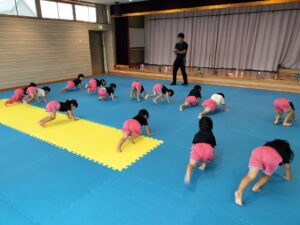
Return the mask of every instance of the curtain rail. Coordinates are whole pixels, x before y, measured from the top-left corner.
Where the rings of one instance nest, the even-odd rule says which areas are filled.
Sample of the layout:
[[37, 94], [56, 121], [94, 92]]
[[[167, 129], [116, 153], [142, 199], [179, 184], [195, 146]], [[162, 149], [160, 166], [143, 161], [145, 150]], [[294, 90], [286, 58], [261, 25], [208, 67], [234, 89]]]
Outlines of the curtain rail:
[[247, 12], [233, 13], [229, 13], [213, 15], [209, 15], [193, 16], [185, 16], [170, 18], [151, 18], [148, 20], [164, 20], [181, 19], [195, 18], [208, 17], [214, 17], [227, 16], [234, 15], [249, 14], [266, 13], [272, 12], [271, 13], [277, 12], [294, 11], [300, 11], [300, 8], [296, 8], [294, 9], [289, 9], [273, 10], [259, 11]]

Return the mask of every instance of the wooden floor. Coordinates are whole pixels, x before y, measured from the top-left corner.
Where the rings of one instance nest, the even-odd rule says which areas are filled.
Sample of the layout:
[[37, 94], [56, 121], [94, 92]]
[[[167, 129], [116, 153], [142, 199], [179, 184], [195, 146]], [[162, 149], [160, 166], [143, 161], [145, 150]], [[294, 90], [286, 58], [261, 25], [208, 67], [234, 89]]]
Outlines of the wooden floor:
[[[270, 75], [270, 72], [258, 74], [258, 72], [250, 72], [255, 76], [246, 75], [240, 72], [238, 73], [222, 73], [218, 70], [217, 73], [203, 73], [199, 74], [197, 70], [187, 69], [189, 82], [198, 83], [203, 83], [226, 86], [232, 86], [248, 88], [269, 90], [289, 92], [300, 93], [300, 81], [294, 81], [289, 74], [285, 74], [286, 77], [281, 76], [280, 79], [276, 74]], [[156, 79], [168, 80], [172, 81], [172, 76], [170, 66], [168, 72], [165, 66], [157, 70], [153, 67], [147, 67], [142, 70], [137, 69], [139, 68], [127, 68], [113, 69], [112, 74], [145, 78]], [[183, 82], [180, 70], [177, 77], [179, 82]], [[254, 75], [257, 73], [258, 75]]]

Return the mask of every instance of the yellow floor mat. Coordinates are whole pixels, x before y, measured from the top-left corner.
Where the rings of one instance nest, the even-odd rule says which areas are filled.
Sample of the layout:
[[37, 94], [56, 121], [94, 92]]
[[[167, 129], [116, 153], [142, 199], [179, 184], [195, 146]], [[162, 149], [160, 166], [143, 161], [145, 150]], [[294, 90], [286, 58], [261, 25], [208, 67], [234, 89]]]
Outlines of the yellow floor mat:
[[56, 120], [47, 124], [45, 128], [39, 126], [37, 121], [49, 114], [45, 110], [45, 109], [26, 104], [16, 104], [6, 107], [3, 103], [7, 100], [3, 98], [0, 102], [0, 123], [36, 138], [83, 157], [108, 167], [112, 169], [121, 171], [129, 166], [161, 144], [164, 143], [160, 140], [142, 136], [136, 139], [136, 143], [132, 144], [127, 142], [123, 145], [123, 153], [117, 153], [115, 149], [118, 141], [122, 135], [122, 131], [121, 130], [104, 125], [82, 119], [75, 121], [69, 120], [64, 114], [58, 113]]

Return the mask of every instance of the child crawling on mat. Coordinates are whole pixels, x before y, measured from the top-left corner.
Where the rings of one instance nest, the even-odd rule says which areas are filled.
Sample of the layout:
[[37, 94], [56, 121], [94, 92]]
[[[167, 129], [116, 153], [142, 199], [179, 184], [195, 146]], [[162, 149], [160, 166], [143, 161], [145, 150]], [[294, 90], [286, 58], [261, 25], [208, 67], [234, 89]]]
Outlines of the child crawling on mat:
[[[43, 101], [47, 103], [46, 95], [52, 90], [50, 88], [46, 86], [41, 88], [37, 88], [35, 83], [30, 83], [29, 85], [24, 88], [17, 88], [14, 92], [13, 96], [8, 100], [5, 103], [6, 106], [10, 105], [16, 102], [19, 102], [28, 103], [36, 98], [39, 102]], [[28, 95], [25, 99], [24, 98], [25, 95]]]
[[84, 89], [83, 88], [82, 82], [85, 76], [82, 74], [80, 74], [77, 76], [78, 77], [73, 80], [68, 81], [66, 85], [63, 89], [60, 90], [61, 93], [67, 90], [71, 90], [77, 88], [79, 85], [80, 89]]
[[46, 87], [39, 88], [35, 87], [31, 87], [27, 88], [26, 94], [29, 95], [23, 101], [23, 103], [28, 103], [34, 100], [35, 99], [37, 99], [38, 102], [43, 102], [48, 103], [48, 101], [46, 97], [51, 90], [49, 87], [45, 86]]
[[45, 127], [45, 124], [50, 122], [56, 119], [56, 112], [58, 111], [62, 112], [66, 112], [68, 118], [73, 120], [75, 121], [79, 119], [75, 118], [72, 112], [72, 110], [76, 109], [78, 106], [78, 104], [76, 100], [74, 99], [69, 99], [64, 102], [54, 101], [49, 102], [46, 106], [46, 110], [49, 114], [48, 116], [44, 118], [39, 121], [40, 126]]
[[199, 169], [204, 171], [208, 163], [215, 159], [214, 152], [214, 148], [216, 145], [216, 141], [214, 135], [212, 131], [213, 127], [213, 123], [211, 119], [208, 117], [204, 117], [199, 120], [199, 125], [200, 131], [195, 134], [192, 144], [193, 143], [191, 150], [190, 159], [190, 161], [187, 167], [186, 172], [185, 178], [184, 180], [187, 185], [188, 183], [189, 185], [192, 172], [194, 169], [197, 163], [199, 162], [201, 163]]
[[296, 120], [295, 117], [295, 108], [293, 103], [287, 99], [285, 98], [279, 98], [275, 100], [273, 104], [274, 105], [274, 109], [276, 112], [275, 120], [274, 123], [275, 125], [279, 124], [280, 120], [284, 113], [286, 113], [286, 115], [283, 121], [282, 125], [288, 127], [292, 126], [292, 122]]
[[110, 83], [109, 87], [101, 87], [98, 91], [98, 95], [99, 95], [98, 99], [102, 101], [103, 101], [109, 97], [111, 97], [111, 98], [114, 102], [116, 99], [115, 95], [115, 91], [116, 87], [117, 87], [115, 83]]
[[200, 105], [201, 103], [201, 86], [199, 85], [195, 85], [194, 87], [189, 93], [185, 100], [185, 101], [181, 106], [180, 104], [179, 110], [182, 111], [183, 111], [183, 109], [189, 106], [193, 106]]
[[124, 124], [122, 129], [123, 131], [123, 136], [119, 141], [117, 148], [118, 153], [119, 152], [123, 151], [121, 149], [122, 146], [127, 140], [134, 144], [134, 139], [135, 139], [141, 135], [141, 130], [142, 126], [144, 126], [146, 130], [148, 136], [152, 136], [154, 135], [151, 131], [147, 121], [149, 118], [149, 114], [147, 110], [145, 109], [141, 109], [136, 116], [131, 119], [126, 120]]
[[292, 180], [290, 161], [294, 158], [294, 154], [288, 142], [284, 140], [276, 139], [256, 148], [252, 151], [251, 156], [249, 162], [249, 170], [247, 175], [242, 179], [238, 188], [235, 193], [235, 203], [240, 206], [243, 206], [243, 192], [248, 186], [258, 175], [262, 170], [264, 174], [261, 177], [252, 188], [252, 192], [260, 192], [262, 187], [268, 182], [272, 175], [277, 169], [279, 166], [284, 165], [285, 167], [285, 173], [282, 177], [286, 180]]
[[97, 87], [105, 87], [106, 85], [106, 81], [103, 79], [100, 80], [96, 79], [90, 79], [88, 83], [89, 84], [86, 84], [85, 88], [86, 88], [88, 93], [93, 93], [97, 91]]
[[223, 111], [228, 111], [228, 109], [225, 102], [225, 95], [222, 93], [216, 93], [212, 95], [210, 99], [205, 100], [202, 105], [204, 108], [204, 110], [200, 113], [199, 114], [198, 118], [200, 119], [204, 116], [211, 112], [213, 112], [220, 104], [221, 106]]
[[31, 87], [36, 87], [36, 84], [34, 83], [30, 83], [29, 85], [24, 88], [17, 88], [14, 92], [13, 96], [8, 100], [5, 102], [5, 106], [11, 105], [12, 104], [16, 102], [22, 102], [23, 99], [25, 94], [26, 93], [28, 88]]
[[155, 104], [159, 103], [157, 101], [161, 99], [162, 101], [166, 97], [168, 103], [170, 104], [171, 102], [171, 98], [174, 94], [174, 91], [172, 89], [168, 89], [167, 87], [162, 84], [158, 83], [159, 84], [155, 84], [153, 88], [153, 94], [146, 94], [145, 96], [145, 100], [146, 100], [150, 97], [154, 97], [154, 99], [152, 100]]
[[141, 83], [141, 82], [138, 81], [134, 81], [132, 84], [132, 86], [130, 94], [130, 98], [133, 99], [131, 98], [136, 97], [137, 101], [140, 101], [140, 97], [142, 93], [143, 94], [145, 99], [146, 95], [146, 93], [145, 89]]

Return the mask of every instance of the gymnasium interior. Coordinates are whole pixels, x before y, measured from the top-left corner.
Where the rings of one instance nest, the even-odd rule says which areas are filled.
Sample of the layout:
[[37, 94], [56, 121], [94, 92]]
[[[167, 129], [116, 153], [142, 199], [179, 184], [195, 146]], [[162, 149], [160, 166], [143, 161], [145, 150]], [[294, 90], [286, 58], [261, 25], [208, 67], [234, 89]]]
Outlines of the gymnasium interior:
[[[253, 225], [299, 225], [300, 187], [300, 161], [298, 156], [300, 147], [300, 128], [297, 110], [300, 106], [300, 0], [294, 0], [121, 0], [117, 2], [110, 0], [0, 0], [0, 225]], [[253, 184], [263, 174], [264, 168], [255, 180], [243, 193], [243, 206], [236, 204], [236, 192], [243, 177], [250, 171], [249, 159], [254, 148], [279, 138], [288, 142], [295, 156], [290, 163], [292, 175], [288, 180], [284, 179], [285, 167], [279, 165], [260, 192], [251, 191]], [[224, 93], [227, 110], [218, 107], [207, 115], [213, 122], [212, 130], [217, 143], [214, 149], [215, 160], [208, 163], [205, 172], [195, 167], [189, 183], [185, 182], [185, 176], [191, 155], [194, 135], [199, 131], [199, 115], [205, 108], [204, 101], [217, 93]], [[148, 135], [144, 128], [133, 144], [127, 140], [122, 147], [122, 152], [116, 151], [118, 142], [126, 133], [123, 125], [125, 121], [136, 116], [141, 109], [146, 109], [149, 114], [147, 120], [153, 135]], [[274, 124], [275, 110], [272, 102], [284, 98], [293, 104], [294, 121], [286, 127], [284, 123]], [[179, 110], [194, 85], [201, 85], [201, 103]], [[53, 100], [61, 103], [74, 98], [79, 106], [73, 110], [53, 112], [49, 111], [48, 106]], [[156, 84], [174, 90], [173, 96], [164, 96], [156, 102], [143, 97], [152, 93]], [[48, 87], [50, 91], [43, 101], [36, 95], [26, 103], [28, 89], [33, 86], [39, 88]], [[141, 98], [131, 97], [132, 83], [139, 81], [145, 90]], [[87, 91], [90, 80], [106, 80], [106, 85], [93, 92]], [[109, 95], [102, 100], [98, 91], [111, 85], [115, 83], [114, 98]], [[79, 73], [85, 76], [79, 86], [61, 91], [77, 78]], [[24, 91], [24, 97], [10, 105], [6, 103], [15, 96], [16, 90]], [[40, 121], [43, 117], [54, 114], [55, 119], [42, 127]], [[184, 42], [189, 45], [182, 51], [176, 46], [183, 43], [180, 34], [184, 34]], [[183, 57], [179, 69], [174, 70], [178, 58]], [[182, 67], [186, 71], [188, 82], [184, 80]]]

